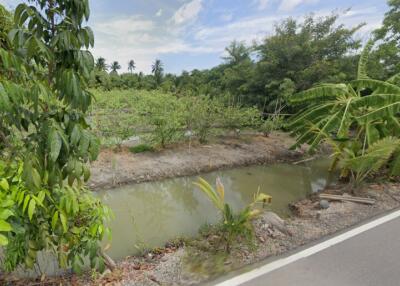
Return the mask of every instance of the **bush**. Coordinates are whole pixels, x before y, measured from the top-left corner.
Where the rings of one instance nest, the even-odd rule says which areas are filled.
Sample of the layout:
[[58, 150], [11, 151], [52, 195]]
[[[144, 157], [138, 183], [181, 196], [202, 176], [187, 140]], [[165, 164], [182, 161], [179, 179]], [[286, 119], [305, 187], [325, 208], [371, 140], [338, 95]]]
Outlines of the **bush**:
[[141, 145], [134, 146], [129, 148], [129, 150], [133, 153], [137, 153], [150, 152], [154, 151], [154, 148], [152, 146], [145, 144], [139, 144]]
[[265, 204], [270, 203], [272, 199], [271, 196], [258, 192], [255, 194], [253, 202], [236, 214], [232, 210], [231, 206], [225, 202], [225, 188], [218, 177], [216, 181], [216, 189], [213, 188], [208, 182], [201, 178], [194, 183], [209, 199], [221, 214], [221, 230], [224, 242], [225, 242], [225, 250], [229, 253], [233, 242], [234, 243], [238, 238], [242, 237], [247, 241], [251, 241], [254, 231], [251, 222], [251, 220], [259, 214], [259, 210], [255, 209], [256, 205], [260, 203]]
[[274, 131], [281, 129], [283, 126], [283, 117], [281, 116], [272, 116], [274, 117], [270, 117], [263, 121], [259, 128], [259, 131], [263, 132], [263, 133], [267, 138], [271, 132]]

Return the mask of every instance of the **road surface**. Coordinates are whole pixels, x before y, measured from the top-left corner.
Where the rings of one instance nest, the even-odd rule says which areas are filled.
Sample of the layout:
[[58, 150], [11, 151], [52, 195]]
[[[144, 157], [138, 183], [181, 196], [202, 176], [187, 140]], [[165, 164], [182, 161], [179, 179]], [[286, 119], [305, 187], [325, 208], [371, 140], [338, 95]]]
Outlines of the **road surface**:
[[400, 286], [400, 209], [390, 214], [356, 228], [287, 257], [280, 259], [218, 284], [220, 286], [233, 286], [237, 285], [252, 286], [366, 286]]

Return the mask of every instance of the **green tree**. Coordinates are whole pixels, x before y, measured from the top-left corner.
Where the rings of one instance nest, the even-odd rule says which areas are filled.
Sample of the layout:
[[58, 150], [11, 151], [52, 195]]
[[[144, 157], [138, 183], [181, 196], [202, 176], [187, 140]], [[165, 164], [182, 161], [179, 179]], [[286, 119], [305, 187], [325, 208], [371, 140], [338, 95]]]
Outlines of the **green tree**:
[[108, 67], [106, 63], [106, 62], [105, 58], [101, 57], [99, 57], [96, 61], [95, 66], [98, 71], [106, 71]]
[[135, 69], [136, 67], [135, 61], [134, 60], [130, 60], [128, 64], [128, 69], [132, 74]]
[[371, 55], [371, 59], [369, 63], [369, 70], [372, 76], [376, 78], [383, 79], [388, 78], [400, 72], [400, 24], [399, 26], [400, 18], [400, 0], [387, 0], [390, 10], [385, 15], [382, 27], [376, 30], [374, 33], [376, 40], [380, 40], [377, 49], [374, 50]]
[[110, 68], [112, 73], [116, 74], [118, 73], [117, 71], [122, 68], [121, 67], [121, 66], [118, 61], [114, 61], [111, 65]]
[[275, 89], [285, 79], [290, 79], [295, 85], [295, 91], [301, 91], [309, 88], [317, 83], [326, 82], [338, 82], [353, 79], [356, 69], [356, 59], [352, 55], [360, 46], [360, 42], [353, 38], [354, 34], [362, 25], [349, 29], [337, 23], [338, 15], [334, 14], [323, 18], [316, 18], [308, 15], [302, 23], [290, 18], [275, 26], [275, 34], [265, 38], [263, 42], [255, 47], [259, 58], [252, 80], [247, 89], [247, 93], [244, 99], [246, 103], [253, 104], [260, 106], [275, 100], [277, 95]]
[[225, 50], [228, 55], [224, 57], [223, 58], [228, 65], [236, 65], [250, 58], [250, 49], [246, 46], [244, 42], [239, 42], [235, 40], [229, 45], [229, 46], [225, 48]]
[[6, 49], [8, 49], [10, 46], [8, 35], [13, 25], [12, 16], [12, 14], [8, 11], [0, 4], [0, 47]]
[[4, 258], [1, 266], [9, 272], [21, 264], [31, 268], [37, 260], [37, 251], [49, 251], [55, 253], [61, 267], [72, 266], [75, 271], [79, 271], [85, 257], [89, 256], [92, 267], [103, 268], [105, 260], [99, 254], [101, 250], [100, 242], [108, 230], [103, 224], [110, 211], [84, 187], [84, 182], [89, 179], [90, 174], [87, 162], [95, 160], [99, 151], [99, 141], [90, 131], [90, 126], [86, 118], [86, 113], [92, 101], [92, 95], [87, 89], [87, 83], [94, 68], [94, 60], [88, 49], [94, 45], [93, 31], [88, 27], [83, 25], [89, 19], [89, 1], [37, 0], [31, 4], [19, 4], [15, 10], [15, 28], [9, 33], [12, 46], [10, 50], [0, 49], [0, 124], [3, 137], [4, 146], [1, 150], [0, 173], [0, 197], [8, 197], [9, 203], [0, 205], [8, 210], [6, 238], [0, 242], [4, 247]]
[[163, 64], [160, 59], [156, 59], [152, 66], [152, 72], [154, 76], [157, 86], [157, 87], [160, 86], [163, 78], [163, 70], [164, 72]]

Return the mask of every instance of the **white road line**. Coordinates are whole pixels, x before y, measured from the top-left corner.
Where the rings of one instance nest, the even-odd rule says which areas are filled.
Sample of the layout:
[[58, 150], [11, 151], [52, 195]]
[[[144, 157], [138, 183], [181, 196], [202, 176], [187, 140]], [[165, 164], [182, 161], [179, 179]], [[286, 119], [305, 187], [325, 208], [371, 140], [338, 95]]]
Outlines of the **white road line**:
[[217, 286], [233, 286], [240, 285], [251, 280], [285, 266], [296, 261], [307, 257], [317, 253], [326, 249], [334, 245], [342, 242], [380, 225], [400, 217], [400, 209], [394, 212], [370, 222], [360, 226], [342, 234], [320, 243], [307, 249], [303, 250], [288, 257], [280, 259], [260, 267], [251, 271], [232, 278], [216, 285]]

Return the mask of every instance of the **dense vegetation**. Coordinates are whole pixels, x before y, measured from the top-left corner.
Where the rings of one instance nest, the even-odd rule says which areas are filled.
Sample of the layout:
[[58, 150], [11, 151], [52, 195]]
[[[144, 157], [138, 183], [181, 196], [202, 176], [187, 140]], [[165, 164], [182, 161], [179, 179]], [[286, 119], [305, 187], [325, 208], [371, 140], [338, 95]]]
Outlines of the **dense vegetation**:
[[95, 130], [105, 145], [119, 144], [124, 140], [134, 136], [140, 136], [144, 143], [158, 147], [164, 147], [168, 144], [196, 137], [202, 143], [207, 142], [210, 136], [218, 133], [222, 130], [230, 130], [237, 133], [244, 128], [257, 128], [261, 126], [261, 118], [259, 110], [255, 108], [243, 107], [236, 105], [226, 105], [220, 100], [204, 96], [191, 96], [177, 97], [173, 94], [156, 91], [135, 91], [131, 90], [110, 92], [98, 90], [94, 92], [96, 100], [91, 113], [91, 119]]
[[372, 173], [379, 171], [383, 168], [387, 169], [391, 176], [400, 176], [400, 86], [396, 85], [400, 75], [396, 75], [385, 81], [374, 80], [369, 77], [366, 68], [369, 53], [373, 45], [372, 40], [365, 48], [360, 58], [357, 79], [347, 84], [322, 84], [290, 97], [290, 104], [303, 106], [300, 112], [293, 118], [289, 126], [298, 137], [296, 144], [309, 143], [311, 152], [324, 142], [329, 143], [334, 151], [333, 169], [339, 162], [341, 169], [341, 177], [346, 178], [350, 176], [355, 183], [359, 183]]
[[88, 180], [90, 173], [87, 163], [96, 159], [100, 146], [99, 141], [91, 132], [85, 115], [91, 104], [92, 96], [87, 89], [87, 83], [94, 66], [94, 59], [88, 50], [94, 43], [92, 30], [82, 24], [89, 19], [89, 5], [87, 0], [79, 1], [55, 1], [35, 0], [31, 5], [19, 4], [14, 12], [14, 19], [0, 6], [1, 25], [0, 72], [0, 244], [3, 248], [2, 268], [9, 272], [22, 265], [32, 269], [36, 261], [38, 251], [47, 251], [54, 254], [61, 267], [72, 266], [75, 271], [79, 271], [84, 262], [85, 257], [89, 257], [92, 267], [104, 268], [104, 260], [101, 254], [100, 242], [108, 230], [103, 223], [109, 215], [109, 210], [84, 187], [84, 182]]

